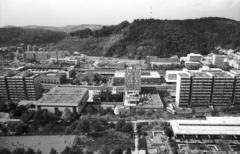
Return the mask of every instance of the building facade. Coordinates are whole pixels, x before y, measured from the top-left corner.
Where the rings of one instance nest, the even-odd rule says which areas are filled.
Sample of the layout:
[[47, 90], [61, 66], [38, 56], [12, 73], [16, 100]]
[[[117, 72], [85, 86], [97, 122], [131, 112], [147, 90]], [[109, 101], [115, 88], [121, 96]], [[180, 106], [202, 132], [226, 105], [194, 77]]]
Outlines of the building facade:
[[71, 112], [76, 112], [80, 114], [85, 106], [89, 97], [88, 89], [75, 86], [55, 86], [46, 94], [35, 103], [36, 107], [37, 108], [46, 109], [53, 113], [56, 111], [60, 111], [62, 112], [66, 109], [64, 108], [69, 108]]
[[177, 81], [177, 77], [178, 73], [181, 73], [183, 71], [166, 71], [166, 74], [165, 79], [167, 83], [176, 83]]
[[27, 71], [21, 72], [5, 71], [1, 71], [3, 72], [0, 72], [0, 99], [15, 101], [24, 100], [35, 100], [39, 99], [42, 95], [41, 81], [40, 76], [35, 74], [33, 75], [26, 75], [25, 72]]
[[223, 55], [218, 55], [214, 54], [213, 57], [212, 62], [213, 66], [214, 64], [215, 66], [220, 68], [224, 66], [224, 62], [225, 56]]
[[66, 78], [66, 74], [64, 73], [49, 73], [45, 74], [41, 74], [41, 83], [46, 84], [59, 84], [63, 83], [63, 82]]
[[126, 68], [125, 73], [125, 83], [124, 81], [125, 88], [125, 92], [124, 105], [129, 106], [136, 105], [140, 98], [139, 94], [141, 91], [141, 66], [137, 66], [139, 65], [135, 66], [130, 66]]
[[239, 79], [240, 74], [235, 74], [228, 72], [221, 72], [208, 70], [207, 72], [206, 70], [202, 72], [200, 71], [188, 71], [178, 74], [177, 78], [176, 93], [176, 105], [183, 107], [206, 106], [206, 107], [213, 106], [223, 106], [238, 105], [240, 102], [240, 77]]
[[[161, 84], [161, 77], [157, 71], [141, 71], [141, 85], [154, 85], [158, 84], [157, 85]], [[124, 85], [125, 81], [125, 72], [121, 70], [116, 70], [118, 71], [115, 71], [113, 79], [113, 83], [116, 85]]]

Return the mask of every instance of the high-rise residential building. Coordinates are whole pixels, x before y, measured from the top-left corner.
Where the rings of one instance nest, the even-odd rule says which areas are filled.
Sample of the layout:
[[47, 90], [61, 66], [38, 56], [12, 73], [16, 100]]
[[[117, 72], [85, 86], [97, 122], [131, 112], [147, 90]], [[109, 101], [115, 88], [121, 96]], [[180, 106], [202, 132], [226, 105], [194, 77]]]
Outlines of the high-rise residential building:
[[136, 91], [140, 91], [141, 89], [141, 67], [139, 66], [130, 66], [126, 68], [125, 73], [125, 90], [129, 91], [131, 90]]
[[217, 67], [218, 67], [222, 68], [220, 67], [224, 66], [224, 62], [225, 56], [223, 55], [218, 55], [214, 54], [213, 56], [212, 63], [214, 65]]
[[139, 94], [141, 90], [141, 66], [137, 66], [139, 65], [135, 66], [128, 66], [125, 71], [125, 103], [124, 103], [125, 105], [132, 104], [136, 105], [140, 98]]
[[192, 71], [188, 70], [178, 74], [177, 76], [176, 97], [176, 105], [183, 107], [206, 106], [226, 106], [239, 104], [240, 100], [240, 73], [236, 74], [228, 72], [221, 71], [214, 69], [213, 70], [209, 69], [210, 70], [206, 70]]
[[22, 71], [20, 72], [16, 71], [4, 70], [0, 72], [0, 99], [7, 100], [15, 101], [24, 100], [35, 100], [39, 99], [42, 95], [42, 91], [40, 75], [32, 74], [28, 71]]

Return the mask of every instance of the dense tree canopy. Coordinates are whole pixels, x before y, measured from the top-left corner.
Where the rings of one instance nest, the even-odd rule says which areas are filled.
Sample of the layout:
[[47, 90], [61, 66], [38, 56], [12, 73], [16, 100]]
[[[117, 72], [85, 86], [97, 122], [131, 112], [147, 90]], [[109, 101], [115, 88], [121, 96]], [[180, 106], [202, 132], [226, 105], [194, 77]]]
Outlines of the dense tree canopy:
[[124, 33], [124, 39], [118, 42], [109, 48], [106, 53], [106, 56], [122, 56], [126, 55], [130, 58], [144, 58], [148, 55], [153, 55], [161, 57], [169, 57], [173, 55], [184, 56], [188, 53], [192, 52], [197, 51], [202, 54], [208, 54], [213, 48], [217, 46], [221, 46], [225, 48], [237, 48], [240, 44], [240, 23], [236, 21], [228, 19], [220, 18], [200, 18], [202, 19], [180, 20], [170, 20], [140, 19], [134, 20], [130, 25], [128, 31]]
[[65, 33], [63, 32], [56, 32], [47, 30], [39, 29], [26, 29], [14, 27], [12, 28], [0, 28], [0, 44], [13, 45], [15, 45], [20, 43], [31, 44], [39, 44], [54, 43], [59, 41], [65, 38]]
[[90, 29], [86, 29], [78, 31], [71, 32], [70, 35], [73, 36], [77, 36], [81, 38], [86, 38], [90, 36], [101, 37], [107, 37], [111, 35], [112, 34], [116, 34], [121, 33], [124, 29], [125, 28], [131, 24], [127, 21], [123, 21], [123, 22], [117, 25], [108, 26], [104, 26], [100, 29], [93, 31]]

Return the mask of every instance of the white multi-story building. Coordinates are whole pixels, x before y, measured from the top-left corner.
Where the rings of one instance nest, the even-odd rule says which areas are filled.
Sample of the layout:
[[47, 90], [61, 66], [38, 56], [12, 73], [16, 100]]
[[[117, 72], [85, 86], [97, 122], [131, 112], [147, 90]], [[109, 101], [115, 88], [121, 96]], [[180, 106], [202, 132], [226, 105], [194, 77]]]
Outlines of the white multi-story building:
[[224, 64], [225, 56], [223, 55], [218, 55], [214, 54], [213, 56], [212, 63], [214, 65], [217, 67], [221, 67], [220, 68], [224, 66]]
[[178, 71], [172, 70], [174, 71], [170, 70], [172, 71], [166, 71], [166, 74], [165, 79], [167, 83], [176, 83], [177, 81], [177, 75], [178, 73], [182, 73], [184, 71]]
[[197, 54], [191, 53], [186, 56], [188, 57], [182, 57], [181, 56], [180, 61], [184, 61], [187, 62], [185, 61], [194, 62], [198, 62], [203, 60], [203, 56], [201, 54]]
[[204, 106], [208, 107], [209, 106], [224, 106], [235, 105], [239, 104], [240, 100], [240, 73], [235, 73], [225, 72], [219, 69], [201, 69], [203, 70], [193, 71], [188, 70], [182, 72], [177, 75], [176, 94], [176, 105], [185, 107]]

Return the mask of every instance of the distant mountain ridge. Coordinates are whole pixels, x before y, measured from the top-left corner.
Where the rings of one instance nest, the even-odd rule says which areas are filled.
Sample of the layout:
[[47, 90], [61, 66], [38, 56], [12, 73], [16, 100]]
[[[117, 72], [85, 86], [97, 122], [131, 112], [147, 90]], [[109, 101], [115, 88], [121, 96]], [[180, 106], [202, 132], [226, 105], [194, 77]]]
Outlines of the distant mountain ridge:
[[53, 31], [64, 32], [70, 33], [69, 32], [82, 30], [88, 28], [92, 30], [95, 30], [100, 29], [104, 26], [103, 25], [95, 24], [82, 24], [80, 25], [69, 25], [60, 27], [48, 26], [42, 26], [34, 25], [18, 26], [8, 25], [1, 28], [11, 28], [16, 27], [26, 29], [41, 29]]

